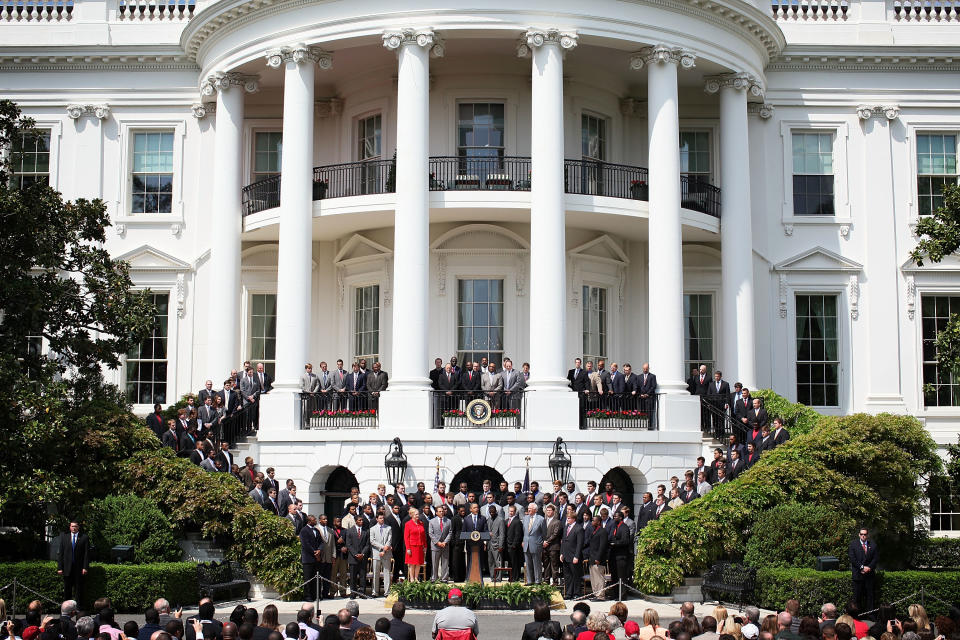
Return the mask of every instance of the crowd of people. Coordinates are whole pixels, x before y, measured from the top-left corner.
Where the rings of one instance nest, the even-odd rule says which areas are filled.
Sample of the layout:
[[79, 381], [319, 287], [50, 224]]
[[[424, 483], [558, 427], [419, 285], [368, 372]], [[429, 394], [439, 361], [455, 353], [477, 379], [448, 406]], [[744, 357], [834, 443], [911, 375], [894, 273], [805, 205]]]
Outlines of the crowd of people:
[[[593, 610], [586, 601], [574, 604], [567, 623], [552, 619], [549, 604], [534, 606], [533, 619], [516, 632], [522, 640], [960, 640], [960, 610], [951, 607], [950, 615], [939, 615], [932, 621], [923, 604], [913, 603], [900, 612], [890, 605], [881, 606], [872, 616], [862, 616], [856, 604], [850, 601], [842, 610], [829, 601], [820, 607], [819, 615], [801, 615], [799, 600], [789, 599], [780, 612], [764, 615], [752, 605], [735, 614], [720, 604], [698, 619], [692, 602], [683, 603], [674, 619], [662, 622], [656, 609], [645, 609], [641, 618], [633, 620], [624, 602], [614, 602], [607, 611]], [[5, 602], [0, 599], [0, 640], [417, 640], [416, 627], [405, 620], [407, 606], [398, 600], [387, 615], [370, 622], [361, 620], [358, 602], [351, 600], [334, 614], [322, 615], [312, 603], [303, 603], [292, 619], [284, 624], [275, 604], [264, 605], [262, 612], [241, 604], [219, 615], [212, 600], [203, 598], [195, 615], [186, 615], [162, 597], [143, 613], [143, 624], [129, 619], [121, 624], [109, 598], [99, 598], [90, 612], [80, 612], [76, 600], [64, 600], [58, 612], [45, 613], [40, 600], [31, 601], [23, 618], [8, 616]], [[477, 614], [464, 605], [463, 593], [456, 587], [449, 589], [446, 606], [433, 615], [430, 638], [475, 640], [482, 634]]]

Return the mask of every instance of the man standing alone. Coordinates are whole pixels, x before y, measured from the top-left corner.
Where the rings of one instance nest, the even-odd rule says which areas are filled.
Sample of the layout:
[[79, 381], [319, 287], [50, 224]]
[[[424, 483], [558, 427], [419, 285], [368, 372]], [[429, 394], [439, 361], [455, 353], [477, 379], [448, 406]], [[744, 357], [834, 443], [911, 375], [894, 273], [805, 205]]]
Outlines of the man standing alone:
[[82, 580], [89, 570], [90, 543], [87, 535], [80, 532], [80, 526], [78, 522], [72, 520], [69, 525], [69, 531], [64, 533], [60, 536], [57, 558], [57, 573], [63, 577], [64, 585], [63, 601], [73, 599], [79, 602], [81, 598]]
[[877, 566], [878, 554], [876, 544], [868, 539], [868, 532], [867, 528], [861, 528], [858, 533], [858, 538], [851, 541], [848, 549], [848, 553], [852, 576], [854, 599], [861, 611], [871, 611], [874, 607], [875, 570]]

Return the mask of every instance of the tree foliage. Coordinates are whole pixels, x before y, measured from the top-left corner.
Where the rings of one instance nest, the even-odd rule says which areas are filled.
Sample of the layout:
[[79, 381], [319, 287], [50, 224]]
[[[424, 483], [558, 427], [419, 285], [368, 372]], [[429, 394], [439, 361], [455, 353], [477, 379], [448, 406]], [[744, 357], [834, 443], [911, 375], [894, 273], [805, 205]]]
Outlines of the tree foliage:
[[839, 558], [842, 569], [848, 567], [847, 547], [857, 524], [851, 518], [821, 504], [801, 504], [791, 501], [774, 507], [765, 512], [756, 522], [746, 546], [745, 563], [753, 567], [802, 568], [814, 568], [817, 556], [830, 555]]
[[93, 545], [97, 550], [99, 559], [107, 562], [109, 550], [118, 545], [134, 545], [134, 561], [143, 564], [154, 562], [175, 562], [180, 560], [183, 554], [173, 534], [173, 527], [154, 501], [131, 494], [109, 496], [91, 502], [85, 510], [84, 520]]

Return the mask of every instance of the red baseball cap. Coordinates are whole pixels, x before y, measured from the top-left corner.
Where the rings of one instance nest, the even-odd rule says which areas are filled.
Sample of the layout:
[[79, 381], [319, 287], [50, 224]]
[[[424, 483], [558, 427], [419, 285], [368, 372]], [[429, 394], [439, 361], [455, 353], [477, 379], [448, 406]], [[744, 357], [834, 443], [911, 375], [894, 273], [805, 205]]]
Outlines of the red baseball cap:
[[639, 633], [640, 628], [637, 622], [629, 620], [624, 624], [624, 631], [627, 636], [634, 635]]
[[462, 597], [462, 594], [463, 595], [461, 590], [457, 588], [452, 588], [448, 593], [447, 599], [448, 598], [449, 599], [455, 597]]

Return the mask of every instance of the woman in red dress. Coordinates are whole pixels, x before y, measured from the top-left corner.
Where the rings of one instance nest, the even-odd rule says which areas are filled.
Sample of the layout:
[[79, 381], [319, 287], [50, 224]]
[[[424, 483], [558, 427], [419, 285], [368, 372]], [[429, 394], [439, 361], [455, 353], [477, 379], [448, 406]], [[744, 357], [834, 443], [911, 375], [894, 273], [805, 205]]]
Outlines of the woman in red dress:
[[406, 550], [405, 561], [408, 571], [408, 580], [416, 582], [420, 572], [425, 566], [426, 530], [420, 519], [418, 509], [410, 508], [408, 512], [409, 518], [404, 527], [404, 542]]

